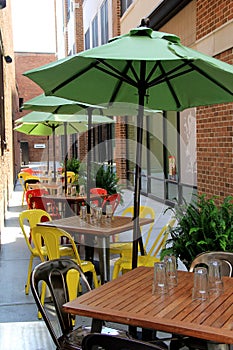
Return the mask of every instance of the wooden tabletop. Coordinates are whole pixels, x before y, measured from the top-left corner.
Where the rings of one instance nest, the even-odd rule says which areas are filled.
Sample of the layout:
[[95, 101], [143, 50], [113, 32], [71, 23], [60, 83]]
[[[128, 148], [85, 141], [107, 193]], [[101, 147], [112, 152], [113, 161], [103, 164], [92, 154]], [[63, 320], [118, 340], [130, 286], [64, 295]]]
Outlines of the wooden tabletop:
[[[133, 229], [133, 221], [131, 217], [119, 216], [114, 216], [112, 220], [107, 219], [103, 216], [101, 223], [92, 222], [89, 215], [87, 220], [82, 220], [79, 215], [65, 218], [41, 223], [37, 225], [44, 226], [50, 226], [55, 227], [69, 231], [76, 232], [83, 234], [89, 234], [98, 236], [103, 237], [109, 237], [113, 235]], [[149, 224], [153, 222], [154, 220], [150, 218], [140, 218], [140, 226]]]
[[178, 271], [178, 285], [169, 290], [169, 293], [163, 296], [152, 296], [153, 268], [143, 267], [139, 267], [118, 278], [69, 302], [64, 305], [64, 310], [73, 314], [90, 317], [94, 319], [103, 320], [173, 333], [196, 337], [220, 343], [233, 344], [233, 278], [224, 277], [224, 293], [220, 296], [211, 296], [209, 301], [204, 302], [196, 301], [192, 301], [193, 273], [181, 271]]

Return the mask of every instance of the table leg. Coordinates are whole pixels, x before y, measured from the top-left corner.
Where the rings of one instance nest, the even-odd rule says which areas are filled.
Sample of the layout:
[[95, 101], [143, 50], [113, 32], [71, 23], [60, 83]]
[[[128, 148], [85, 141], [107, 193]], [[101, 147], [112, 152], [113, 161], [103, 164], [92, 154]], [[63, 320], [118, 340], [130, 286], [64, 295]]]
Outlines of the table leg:
[[98, 319], [92, 319], [91, 333], [101, 333], [102, 328], [103, 324], [103, 321]]
[[98, 239], [99, 253], [99, 264], [101, 280], [101, 284], [103, 284], [110, 280], [110, 261], [109, 242], [109, 238], [105, 237], [102, 237]]

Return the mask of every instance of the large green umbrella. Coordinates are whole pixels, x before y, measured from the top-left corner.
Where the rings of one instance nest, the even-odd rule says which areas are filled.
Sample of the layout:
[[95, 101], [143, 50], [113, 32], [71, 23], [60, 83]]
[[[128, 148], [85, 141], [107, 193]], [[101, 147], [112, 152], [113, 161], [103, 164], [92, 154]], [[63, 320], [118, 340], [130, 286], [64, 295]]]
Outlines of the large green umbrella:
[[94, 48], [29, 71], [24, 74], [42, 87], [46, 95], [53, 95], [94, 104], [121, 102], [128, 102], [138, 105], [137, 128], [138, 126], [137, 139], [134, 197], [133, 267], [137, 266], [138, 239], [140, 238], [139, 215], [142, 145], [142, 133], [144, 108], [179, 111], [190, 107], [220, 103], [233, 102], [233, 66], [181, 45], [180, 40], [176, 35], [154, 31], [146, 27], [139, 27], [132, 30], [127, 34], [114, 38], [107, 44]]

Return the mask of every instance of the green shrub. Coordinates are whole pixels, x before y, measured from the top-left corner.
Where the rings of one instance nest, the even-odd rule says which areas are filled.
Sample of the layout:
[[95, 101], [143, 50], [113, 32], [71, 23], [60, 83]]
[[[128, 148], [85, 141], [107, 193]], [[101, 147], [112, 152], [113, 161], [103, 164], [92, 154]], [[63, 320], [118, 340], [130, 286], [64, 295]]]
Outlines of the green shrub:
[[177, 205], [174, 208], [170, 207], [166, 210], [172, 210], [177, 221], [177, 226], [171, 229], [170, 233], [170, 237], [161, 253], [161, 258], [168, 254], [172, 254], [179, 258], [185, 265], [188, 268], [195, 257], [202, 252], [211, 251], [233, 251], [233, 197], [229, 196], [225, 198], [221, 205], [217, 206], [215, 202], [218, 197], [213, 197], [207, 200], [205, 195], [196, 196], [196, 200], [189, 204]]

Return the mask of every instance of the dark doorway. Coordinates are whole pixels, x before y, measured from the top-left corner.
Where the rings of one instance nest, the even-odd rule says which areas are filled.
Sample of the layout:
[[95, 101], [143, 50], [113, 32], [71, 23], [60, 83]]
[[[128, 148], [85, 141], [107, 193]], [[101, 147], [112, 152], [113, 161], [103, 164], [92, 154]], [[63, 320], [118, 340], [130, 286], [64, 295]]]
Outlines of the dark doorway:
[[26, 165], [27, 164], [29, 163], [29, 149], [28, 142], [24, 141], [21, 141], [20, 143], [20, 147], [22, 151], [22, 164]]

